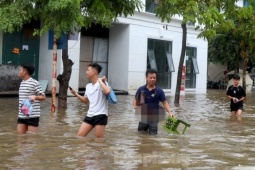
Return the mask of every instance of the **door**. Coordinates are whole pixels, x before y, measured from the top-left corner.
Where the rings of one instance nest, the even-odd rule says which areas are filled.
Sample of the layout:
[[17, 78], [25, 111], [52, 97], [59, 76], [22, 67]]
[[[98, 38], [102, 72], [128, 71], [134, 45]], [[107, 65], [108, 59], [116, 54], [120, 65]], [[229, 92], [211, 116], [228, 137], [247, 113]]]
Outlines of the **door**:
[[100, 64], [103, 68], [100, 74], [99, 73], [99, 77], [106, 76], [107, 78], [108, 68], [108, 45], [109, 41], [108, 39], [100, 38], [86, 37], [82, 37], [81, 40], [80, 62], [79, 82], [79, 88], [84, 88], [89, 81], [86, 76], [86, 74], [85, 74], [89, 64], [96, 62], [96, 63]]
[[38, 79], [39, 61], [39, 48], [40, 38], [36, 36], [35, 38], [33, 35], [33, 30], [34, 29], [26, 27], [28, 28], [24, 28], [20, 31], [11, 33], [4, 33], [3, 36], [3, 64], [7, 64], [18, 65], [26, 63], [31, 64], [33, 64], [35, 68], [35, 72], [32, 76], [33, 78]]

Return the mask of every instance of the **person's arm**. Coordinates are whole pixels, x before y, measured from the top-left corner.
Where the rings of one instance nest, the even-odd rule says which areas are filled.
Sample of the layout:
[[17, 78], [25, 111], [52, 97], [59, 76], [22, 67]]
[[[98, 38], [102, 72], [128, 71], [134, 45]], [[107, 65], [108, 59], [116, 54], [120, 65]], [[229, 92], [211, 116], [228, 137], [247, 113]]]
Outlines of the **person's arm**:
[[244, 101], [246, 98], [246, 93], [242, 87], [241, 93], [242, 91], [242, 98], [238, 100], [240, 101]]
[[39, 100], [37, 101], [42, 101], [46, 99], [46, 96], [42, 94], [43, 95], [34, 96], [30, 96], [29, 99], [34, 102], [34, 101]]
[[227, 94], [226, 92], [227, 97], [231, 100], [234, 100], [232, 99], [236, 98], [231, 96], [231, 92], [230, 88], [232, 88], [232, 86], [229, 86], [227, 90]]
[[72, 89], [70, 90], [73, 95], [75, 96], [81, 101], [86, 104], [90, 103], [89, 102], [88, 98], [80, 95], [74, 90]]
[[34, 86], [35, 90], [35, 95], [30, 96], [29, 99], [33, 102], [37, 100], [40, 101], [42, 101], [46, 99], [46, 95], [45, 94], [42, 90], [41, 86], [39, 82], [37, 82], [37, 84], [36, 82]]
[[245, 100], [245, 97], [240, 98], [242, 99], [238, 99], [238, 101], [242, 101]]
[[164, 107], [169, 114], [169, 116], [173, 117], [174, 116], [172, 111], [171, 110], [170, 106], [167, 101], [168, 100], [166, 100], [162, 102]]
[[236, 97], [233, 97], [229, 95], [227, 97], [231, 100], [235, 98]]
[[138, 107], [136, 98], [134, 98], [133, 103], [134, 110], [135, 109]]
[[99, 78], [98, 81], [99, 82], [101, 87], [104, 94], [107, 95], [109, 94], [111, 89], [109, 88], [111, 87], [107, 86], [103, 81], [103, 78]]

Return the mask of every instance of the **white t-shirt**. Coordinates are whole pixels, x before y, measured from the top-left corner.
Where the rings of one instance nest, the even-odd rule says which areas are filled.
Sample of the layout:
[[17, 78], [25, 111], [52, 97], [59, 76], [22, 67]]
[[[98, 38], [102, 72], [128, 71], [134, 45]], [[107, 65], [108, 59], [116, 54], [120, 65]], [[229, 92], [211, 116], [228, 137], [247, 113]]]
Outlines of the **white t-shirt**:
[[89, 109], [87, 115], [88, 117], [92, 117], [98, 115], [104, 114], [108, 116], [108, 102], [106, 96], [103, 92], [101, 86], [99, 82], [98, 82], [93, 85], [92, 83], [87, 84], [86, 86], [86, 90], [84, 96], [87, 97], [90, 103], [89, 105]]

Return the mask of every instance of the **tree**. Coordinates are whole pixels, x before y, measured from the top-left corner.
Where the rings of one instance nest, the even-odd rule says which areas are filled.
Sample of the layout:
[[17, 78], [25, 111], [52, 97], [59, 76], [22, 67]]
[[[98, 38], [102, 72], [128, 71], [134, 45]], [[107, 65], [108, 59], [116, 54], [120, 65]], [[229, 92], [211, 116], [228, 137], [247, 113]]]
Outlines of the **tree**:
[[[54, 33], [54, 37], [53, 64], [53, 77], [52, 84], [53, 82], [52, 93], [52, 112], [55, 112], [56, 103], [55, 105], [56, 91], [55, 85], [56, 79], [56, 62], [57, 58], [56, 53], [56, 41], [63, 33], [67, 34], [79, 31], [82, 27], [89, 28], [92, 22], [100, 24], [106, 27], [110, 26], [112, 22], [117, 21], [117, 17], [124, 16], [133, 15], [136, 8], [139, 10], [142, 8], [142, 4], [140, 0], [132, 0], [130, 1], [122, 0], [50, 0], [2, 0], [0, 3], [0, 14], [1, 18], [0, 25], [0, 30], [7, 32], [12, 32], [21, 29], [25, 23], [29, 23], [32, 19], [39, 20], [43, 23], [41, 28], [33, 33], [42, 35], [52, 29]], [[68, 49], [63, 50], [62, 61], [63, 59], [64, 70], [62, 74], [58, 76], [59, 84], [60, 82], [59, 101], [61, 107], [66, 107], [66, 103], [67, 91], [73, 63], [68, 57]]]
[[227, 65], [228, 69], [231, 70], [235, 69], [237, 73], [239, 69], [239, 64], [241, 61], [241, 59], [239, 53], [240, 53], [239, 42], [235, 38], [233, 35], [232, 30], [230, 30], [226, 32], [217, 32], [217, 35], [213, 38], [210, 41], [208, 47], [208, 59], [209, 61], [217, 64], [218, 63], [223, 65]]
[[243, 61], [243, 86], [246, 91], [246, 70], [248, 62], [254, 62], [255, 58], [254, 52], [255, 48], [255, 19], [254, 2], [251, 1], [249, 7], [239, 7], [232, 11], [230, 11], [227, 17], [233, 20], [236, 26], [226, 32], [220, 32], [216, 37], [211, 40], [209, 47], [209, 56], [213, 61], [218, 62], [223, 64], [230, 63], [234, 63], [235, 69], [239, 69], [239, 63]]
[[255, 45], [255, 13], [254, 8], [255, 10], [255, 3], [251, 1], [249, 7], [240, 8], [234, 12], [233, 17], [235, 17], [235, 18], [237, 22], [236, 26], [233, 30], [233, 36], [239, 41], [240, 55], [243, 61], [243, 85], [245, 91], [246, 89], [246, 72], [247, 64], [249, 60], [253, 61], [255, 58], [254, 59]]
[[181, 27], [182, 29], [182, 47], [179, 64], [177, 76], [177, 82], [174, 103], [179, 103], [181, 83], [182, 69], [185, 57], [186, 44], [187, 34], [187, 23], [197, 23], [196, 30], [200, 29], [201, 33], [197, 36], [205, 38], [209, 40], [216, 35], [216, 29], [225, 30], [229, 29], [229, 28], [233, 27], [233, 22], [230, 20], [226, 20], [224, 13], [219, 10], [220, 9], [227, 12], [235, 7], [235, 0], [160, 0], [158, 6], [156, 10], [156, 15], [160, 17], [162, 21], [171, 22], [172, 17], [176, 15], [182, 17]]

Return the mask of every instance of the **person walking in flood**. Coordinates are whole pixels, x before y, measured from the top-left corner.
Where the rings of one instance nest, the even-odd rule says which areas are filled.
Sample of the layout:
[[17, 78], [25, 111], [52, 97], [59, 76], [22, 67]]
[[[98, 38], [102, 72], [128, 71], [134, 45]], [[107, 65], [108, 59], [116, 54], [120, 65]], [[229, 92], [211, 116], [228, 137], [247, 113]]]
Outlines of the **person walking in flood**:
[[[157, 71], [153, 69], [148, 69], [146, 72], [146, 84], [138, 88], [137, 93], [136, 91], [135, 97], [133, 101], [133, 106], [136, 110], [140, 105], [145, 104], [154, 104], [159, 105], [159, 102], [163, 102], [162, 103], [164, 107], [171, 117], [173, 116], [173, 113], [171, 111], [170, 106], [167, 101], [165, 95], [164, 91], [158, 86], [156, 84], [156, 77]], [[148, 134], [157, 134], [158, 128], [158, 123], [154, 122], [155, 123], [146, 123], [139, 121], [138, 127], [138, 131], [145, 131], [150, 133]]]
[[239, 120], [241, 120], [241, 117], [243, 109], [243, 101], [244, 101], [246, 97], [246, 93], [242, 86], [239, 85], [240, 80], [240, 76], [236, 74], [233, 77], [233, 85], [232, 85], [228, 87], [226, 95], [230, 100], [231, 117], [234, 118], [238, 117], [236, 118]]
[[18, 75], [22, 80], [22, 81], [19, 88], [19, 112], [17, 122], [17, 133], [20, 134], [24, 134], [28, 131], [33, 132], [35, 133], [37, 130], [39, 125], [40, 109], [40, 102], [46, 99], [44, 92], [42, 90], [40, 83], [36, 80], [31, 77], [33, 74], [35, 69], [33, 65], [25, 64], [24, 64], [20, 66]]
[[84, 96], [79, 95], [79, 94], [72, 89], [70, 89], [72, 94], [73, 94], [80, 100], [86, 104], [90, 103], [89, 104], [89, 109], [86, 116], [85, 116], [84, 120], [79, 129], [77, 135], [80, 136], [85, 137], [94, 127], [95, 129], [95, 137], [98, 138], [102, 138], [104, 137], [105, 129], [106, 124], [107, 126], [108, 112], [108, 102], [106, 96], [106, 95], [110, 93], [110, 88], [103, 82], [106, 81], [106, 77], [100, 78], [99, 77], [99, 73], [101, 72], [102, 68], [99, 64], [95, 63], [93, 63], [88, 65], [88, 70], [87, 68], [86, 74], [87, 78], [92, 82], [86, 85], [86, 90]]

